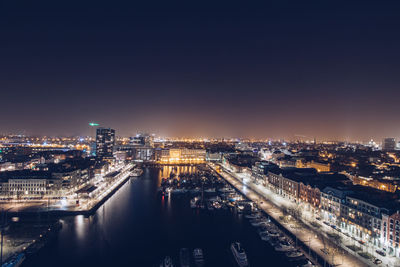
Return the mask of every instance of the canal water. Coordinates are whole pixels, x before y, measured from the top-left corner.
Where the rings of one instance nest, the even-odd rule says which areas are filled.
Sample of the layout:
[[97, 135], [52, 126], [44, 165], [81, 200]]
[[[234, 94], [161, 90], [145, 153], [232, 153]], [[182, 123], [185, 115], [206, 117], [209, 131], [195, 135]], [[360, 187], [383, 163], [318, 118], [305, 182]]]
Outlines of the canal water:
[[[120, 266], [158, 266], [161, 259], [168, 255], [174, 259], [174, 266], [179, 266], [179, 248], [193, 248], [203, 248], [206, 266], [236, 266], [230, 252], [230, 244], [234, 241], [240, 241], [246, 250], [251, 266], [288, 266], [287, 260], [266, 243], [261, 241], [256, 231], [251, 226], [244, 217], [228, 210], [194, 210], [190, 208], [189, 197], [173, 195], [169, 198], [164, 198], [156, 192], [162, 177], [168, 177], [172, 167], [165, 167], [161, 169], [145, 168], [142, 177], [132, 178], [98, 209], [94, 215], [86, 217], [81, 215], [62, 219], [63, 227], [56, 238], [47, 243], [37, 254], [30, 257], [24, 262], [23, 267], [39, 267]], [[194, 171], [195, 167], [179, 167], [177, 172], [189, 172]]]

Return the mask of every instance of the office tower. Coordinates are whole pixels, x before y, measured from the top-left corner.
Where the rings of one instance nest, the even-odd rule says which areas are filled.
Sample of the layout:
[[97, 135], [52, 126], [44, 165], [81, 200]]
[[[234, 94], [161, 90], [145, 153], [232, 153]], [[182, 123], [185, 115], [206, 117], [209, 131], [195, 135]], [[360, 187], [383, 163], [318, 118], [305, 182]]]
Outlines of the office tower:
[[96, 157], [99, 159], [104, 160], [108, 160], [113, 158], [113, 150], [115, 142], [115, 130], [110, 128], [97, 128], [96, 133]]
[[382, 150], [387, 151], [391, 151], [395, 150], [396, 145], [395, 138], [384, 138], [382, 144]]
[[130, 143], [134, 145], [137, 145], [149, 147], [154, 147], [154, 138], [152, 135], [145, 133], [143, 134], [138, 134], [134, 137], [131, 137], [130, 139]]

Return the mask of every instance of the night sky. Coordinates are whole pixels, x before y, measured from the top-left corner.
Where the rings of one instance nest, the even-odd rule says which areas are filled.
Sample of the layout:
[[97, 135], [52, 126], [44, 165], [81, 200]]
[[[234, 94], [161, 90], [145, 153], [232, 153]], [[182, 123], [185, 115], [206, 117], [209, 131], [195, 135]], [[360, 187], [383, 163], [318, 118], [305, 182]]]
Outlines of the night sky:
[[289, 138], [299, 135], [321, 139], [378, 139], [384, 136], [400, 137], [400, 1], [277, 1], [262, 5], [245, 1], [183, 1], [179, 3], [168, 1], [142, 1], [148, 4], [112, 1], [48, 1], [0, 0], [0, 133], [8, 133], [80, 135], [89, 133], [88, 122], [93, 121], [116, 129], [118, 135], [130, 135], [142, 130], [170, 136], [217, 136]]

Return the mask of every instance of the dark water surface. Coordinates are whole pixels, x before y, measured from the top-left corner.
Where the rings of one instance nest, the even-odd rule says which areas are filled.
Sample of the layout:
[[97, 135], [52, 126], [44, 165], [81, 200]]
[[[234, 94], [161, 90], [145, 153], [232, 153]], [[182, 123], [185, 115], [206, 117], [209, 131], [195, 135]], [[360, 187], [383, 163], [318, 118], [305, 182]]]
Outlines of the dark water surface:
[[[51, 241], [35, 255], [24, 261], [23, 267], [44, 267], [113, 266], [159, 266], [159, 261], [169, 254], [174, 260], [175, 266], [179, 266], [179, 248], [186, 247], [192, 249], [198, 247], [203, 248], [205, 259], [207, 266], [235, 266], [229, 247], [232, 241], [241, 241], [248, 255], [251, 266], [287, 266], [287, 261], [283, 256], [277, 253], [268, 245], [259, 239], [258, 235], [245, 218], [227, 210], [210, 211], [206, 210], [191, 210], [189, 203], [190, 197], [178, 196], [164, 199], [156, 192], [162, 176], [168, 176], [170, 168], [166, 167], [162, 170], [146, 168], [142, 176], [138, 178], [133, 178], [100, 207], [94, 215], [89, 217], [77, 216], [62, 219], [63, 227], [56, 239]], [[192, 171], [191, 167], [185, 167], [182, 171]]]

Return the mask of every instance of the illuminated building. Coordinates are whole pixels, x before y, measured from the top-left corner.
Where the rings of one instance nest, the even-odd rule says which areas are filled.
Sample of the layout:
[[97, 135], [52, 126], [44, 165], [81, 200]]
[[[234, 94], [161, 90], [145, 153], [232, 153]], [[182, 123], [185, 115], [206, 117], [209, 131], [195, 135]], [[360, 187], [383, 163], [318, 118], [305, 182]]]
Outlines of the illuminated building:
[[8, 182], [8, 189], [12, 197], [13, 196], [19, 196], [23, 195], [30, 196], [41, 196], [46, 194], [47, 183], [47, 179], [9, 179]]
[[397, 190], [397, 185], [394, 184], [389, 181], [381, 180], [370, 178], [354, 176], [350, 176], [352, 177], [351, 179], [353, 183], [353, 184], [358, 185], [366, 186], [385, 191], [393, 193]]
[[313, 168], [317, 170], [319, 172], [329, 172], [330, 170], [330, 164], [328, 163], [324, 163], [312, 161], [307, 164], [308, 168]]
[[153, 159], [154, 148], [146, 146], [142, 146], [140, 147], [135, 148], [136, 152], [136, 154], [135, 159], [141, 161], [149, 161]]
[[325, 163], [313, 161], [304, 163], [302, 160], [297, 160], [296, 163], [296, 167], [299, 168], [313, 168], [317, 170], [319, 172], [328, 172], [331, 170], [330, 165], [329, 163]]
[[96, 157], [101, 160], [112, 160], [113, 158], [113, 152], [115, 141], [115, 130], [110, 128], [97, 128], [96, 133]]
[[322, 190], [321, 195], [321, 215], [322, 219], [332, 225], [339, 225], [341, 218], [341, 211], [344, 210], [345, 199], [347, 194], [352, 192], [344, 188], [334, 186], [332, 187], [328, 186]]
[[206, 161], [206, 150], [202, 149], [175, 148], [170, 148], [172, 149], [163, 149], [157, 153], [157, 161], [162, 164], [184, 164], [189, 163], [187, 164], [196, 163], [205, 163]]
[[399, 210], [395, 210], [388, 214], [383, 214], [382, 219], [382, 239], [381, 241], [386, 249], [390, 254], [393, 253], [396, 257], [400, 257], [400, 216]]
[[264, 161], [260, 161], [262, 162], [256, 162], [252, 167], [252, 177], [256, 183], [262, 182], [265, 186], [268, 181], [267, 177], [268, 171], [279, 168], [278, 167], [278, 166], [270, 162]]
[[[349, 186], [341, 185], [339, 186], [326, 187], [321, 194], [321, 215], [322, 219], [332, 225], [340, 227], [341, 231], [352, 237], [359, 239], [365, 242], [369, 242], [380, 248], [387, 248], [391, 246], [395, 247], [395, 239], [392, 238], [396, 234], [390, 235], [389, 232], [395, 232], [393, 227], [389, 228], [389, 223], [390, 219], [388, 215], [393, 208], [398, 209], [398, 197], [394, 194], [377, 190], [372, 188], [357, 186]], [[394, 255], [394, 250], [388, 252]], [[400, 224], [398, 230], [400, 233]], [[398, 245], [398, 237], [397, 239], [397, 247]]]
[[141, 146], [154, 147], [154, 136], [153, 136], [149, 134], [137, 134], [136, 136], [132, 137], [130, 137], [130, 144], [137, 145]]
[[125, 151], [116, 151], [115, 153], [114, 151], [114, 156], [117, 162], [118, 161], [125, 161], [127, 158], [127, 152]]

